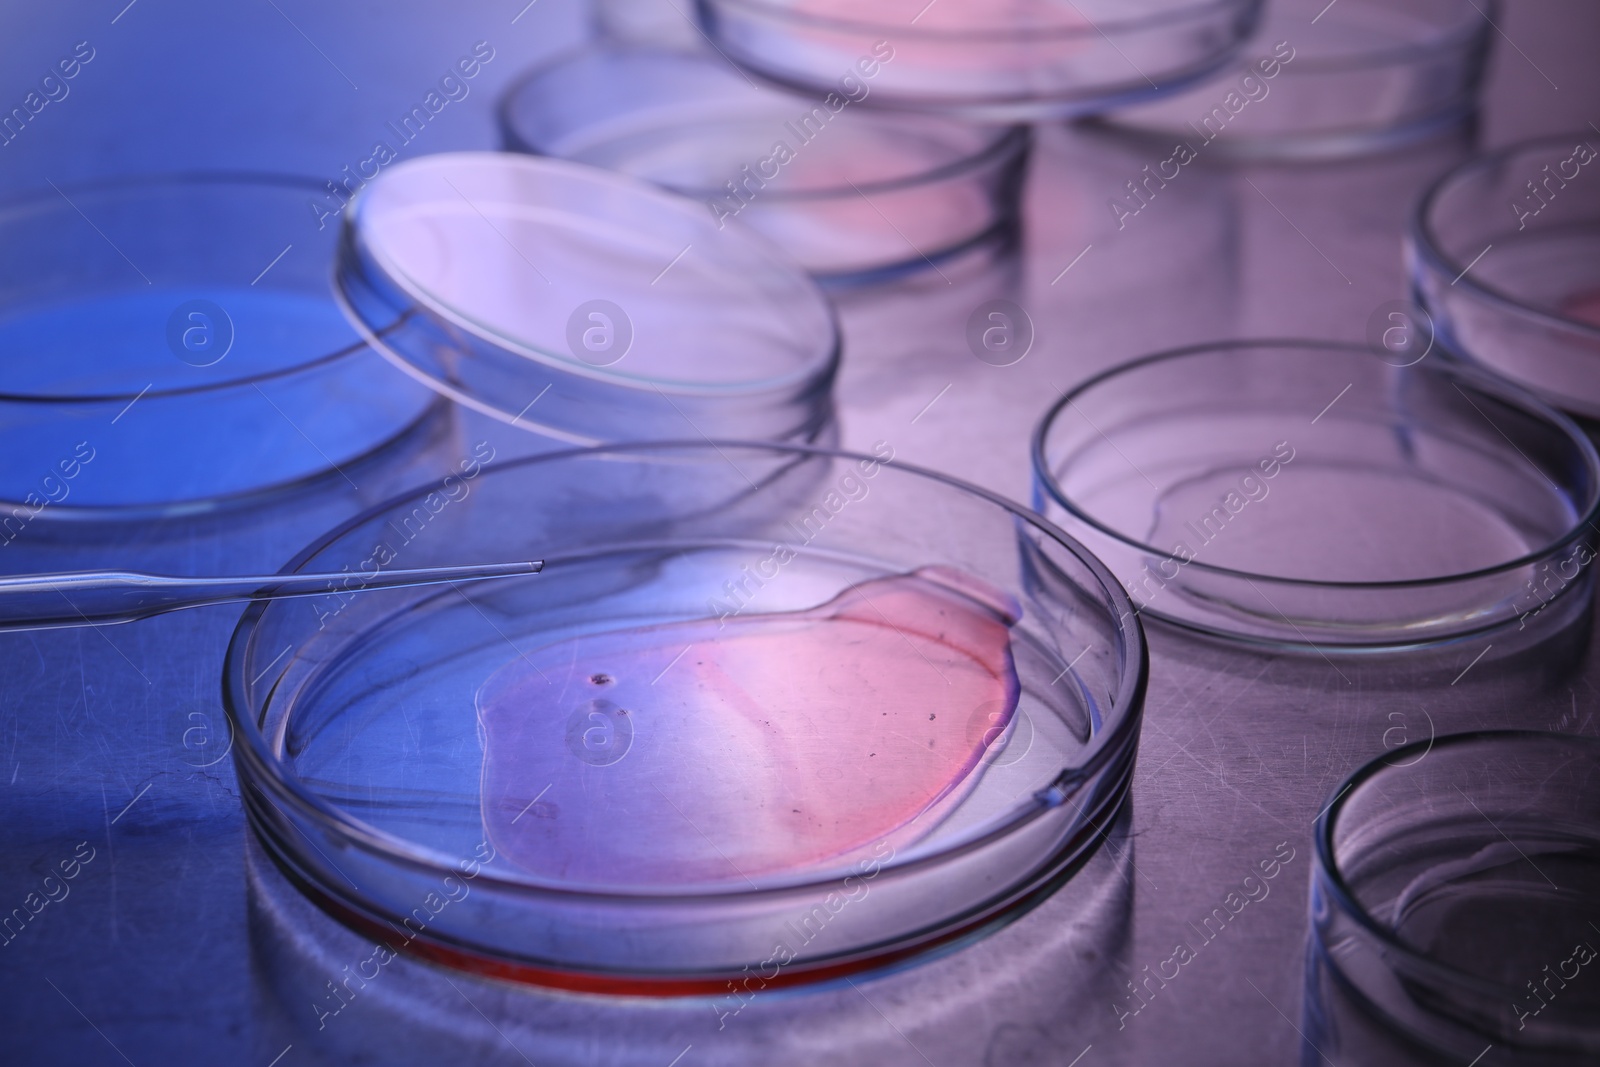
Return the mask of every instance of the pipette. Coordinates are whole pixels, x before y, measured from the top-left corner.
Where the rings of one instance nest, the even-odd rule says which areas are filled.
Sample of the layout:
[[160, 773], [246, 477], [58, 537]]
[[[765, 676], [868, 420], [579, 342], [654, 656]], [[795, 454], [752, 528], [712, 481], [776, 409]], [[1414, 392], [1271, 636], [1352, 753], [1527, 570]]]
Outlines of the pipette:
[[281, 599], [483, 580], [535, 574], [543, 568], [543, 561], [520, 562], [381, 571], [375, 574], [317, 573], [216, 577], [181, 577], [129, 572], [77, 572], [0, 578], [0, 631], [122, 624], [180, 609], [259, 599]]

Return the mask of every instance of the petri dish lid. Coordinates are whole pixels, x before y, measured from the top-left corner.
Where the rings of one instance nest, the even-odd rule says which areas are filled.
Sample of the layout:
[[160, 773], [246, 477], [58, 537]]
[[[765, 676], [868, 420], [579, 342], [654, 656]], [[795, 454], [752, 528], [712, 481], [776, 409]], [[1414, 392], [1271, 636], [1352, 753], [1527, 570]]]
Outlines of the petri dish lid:
[[718, 226], [702, 205], [606, 171], [566, 162], [496, 153], [449, 153], [400, 163], [363, 187], [345, 218], [334, 287], [352, 323], [385, 357], [435, 390], [470, 408], [530, 430], [577, 443], [705, 434], [737, 438], [806, 438], [826, 423], [840, 340], [831, 308], [820, 289], [773, 245], [737, 225]]

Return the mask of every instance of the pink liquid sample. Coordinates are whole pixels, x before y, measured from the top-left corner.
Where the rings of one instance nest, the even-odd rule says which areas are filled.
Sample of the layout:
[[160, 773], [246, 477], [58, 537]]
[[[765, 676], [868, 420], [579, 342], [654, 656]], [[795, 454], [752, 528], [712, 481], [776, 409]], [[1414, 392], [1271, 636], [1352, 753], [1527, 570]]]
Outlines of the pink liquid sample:
[[1008, 634], [1020, 611], [1011, 599], [970, 577], [945, 568], [926, 568], [913, 574], [864, 582], [812, 610], [642, 627], [562, 640], [509, 662], [482, 685], [476, 701], [484, 733], [483, 816], [492, 843], [512, 862], [541, 877], [563, 882], [618, 887], [720, 883], [847, 864], [880, 840], [901, 847], [924, 835], [972, 789], [987, 748], [1011, 722], [1019, 694]]

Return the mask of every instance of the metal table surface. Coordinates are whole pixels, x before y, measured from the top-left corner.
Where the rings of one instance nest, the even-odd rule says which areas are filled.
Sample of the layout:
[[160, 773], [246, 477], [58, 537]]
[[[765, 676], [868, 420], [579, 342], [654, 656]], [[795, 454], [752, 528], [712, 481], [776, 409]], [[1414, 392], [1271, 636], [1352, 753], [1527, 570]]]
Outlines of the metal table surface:
[[[302, 901], [255, 849], [240, 808], [218, 696], [219, 663], [238, 610], [211, 608], [115, 629], [0, 635], [0, 913], [10, 913], [62, 859], [92, 855], [70, 887], [0, 948], [0, 1064], [596, 1063], [613, 1064], [814, 1063], [1046, 1065], [1383, 1062], [1382, 1052], [1323, 1047], [1306, 992], [1306, 897], [1312, 821], [1346, 773], [1400, 741], [1484, 725], [1599, 733], [1600, 669], [1586, 612], [1425, 653], [1354, 658], [1263, 654], [1150, 625], [1151, 687], [1131, 804], [1091, 863], [1047, 904], [982, 942], [916, 968], [838, 988], [757, 998], [738, 1018], [720, 1019], [707, 1002], [644, 1003], [533, 993], [401, 961], [335, 1014], [324, 987], [364, 953], [362, 941]], [[1105, 138], [1054, 127], [1039, 130], [1019, 254], [841, 300], [848, 352], [839, 386], [841, 439], [850, 447], [890, 441], [900, 459], [945, 470], [1022, 500], [1028, 499], [1027, 434], [1052, 395], [1109, 364], [1164, 347], [1237, 335], [1361, 338], [1373, 309], [1403, 293], [1398, 233], [1417, 188], [1468, 149], [1451, 141], [1357, 162], [1308, 166], [1193, 166], [1119, 231], [1105, 202], [1151, 158]], [[119, 1], [21, 13], [0, 55], [18, 86], [81, 38], [95, 41], [100, 65], [22, 141], [5, 147], [5, 190], [107, 174], [212, 166], [333, 173], [473, 40], [493, 40], [498, 54], [480, 85], [416, 152], [492, 145], [492, 98], [518, 70], [572, 39], [581, 14], [571, 0], [451, 5], [206, 5]], [[347, 486], [215, 524], [134, 528], [68, 554], [10, 549], [7, 571], [63, 560], [200, 571], [275, 567], [341, 515], [453, 462], [486, 437], [505, 455], [538, 447], [526, 434], [453, 416]], [[1483, 136], [1493, 143], [1600, 122], [1600, 13], [1590, 0], [1511, 0], [1502, 20]], [[1016, 300], [1033, 318], [1037, 341], [1021, 363], [998, 369], [973, 358], [963, 339], [968, 314], [996, 294]], [[1218, 934], [1203, 924], [1252, 874], [1257, 887]], [[1181, 942], [1192, 950], [1175, 978], [1144, 984]]]

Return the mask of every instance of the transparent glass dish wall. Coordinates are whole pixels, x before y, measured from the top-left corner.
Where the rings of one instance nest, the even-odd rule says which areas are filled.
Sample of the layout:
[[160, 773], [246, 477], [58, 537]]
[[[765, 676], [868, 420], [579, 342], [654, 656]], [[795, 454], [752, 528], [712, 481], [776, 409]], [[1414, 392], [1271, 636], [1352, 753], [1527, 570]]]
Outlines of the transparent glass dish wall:
[[695, 444], [609, 447], [520, 461], [393, 502], [324, 539], [292, 567], [377, 568], [533, 553], [547, 562], [541, 576], [456, 591], [373, 592], [251, 608], [234, 638], [225, 683], [248, 810], [267, 848], [325, 907], [359, 928], [386, 931], [438, 888], [471, 882], [471, 894], [417, 931], [417, 949], [452, 965], [563, 988], [654, 994], [719, 990], [745, 967], [771, 963], [776, 937], [788, 939], [781, 980], [795, 983], [877, 967], [982, 934], [1036, 904], [1083, 861], [1127, 790], [1144, 690], [1145, 647], [1129, 602], [1098, 563], [1047, 525], [991, 495], [886, 459], [773, 446]]

